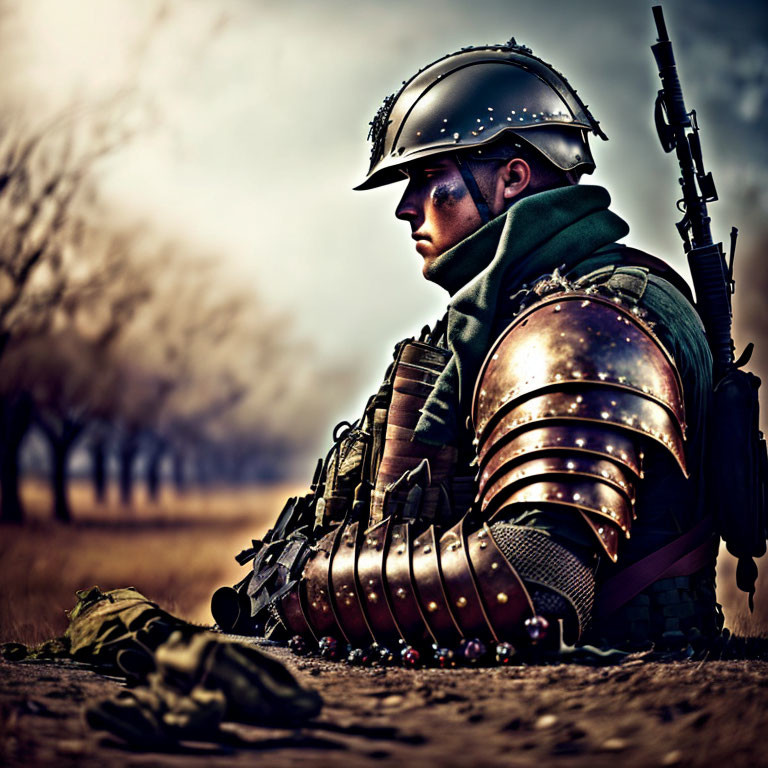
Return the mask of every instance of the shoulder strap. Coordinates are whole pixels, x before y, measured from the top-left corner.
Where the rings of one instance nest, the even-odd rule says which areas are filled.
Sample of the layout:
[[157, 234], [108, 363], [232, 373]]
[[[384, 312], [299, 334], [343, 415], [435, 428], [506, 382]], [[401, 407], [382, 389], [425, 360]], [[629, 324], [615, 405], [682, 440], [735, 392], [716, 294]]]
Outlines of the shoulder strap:
[[695, 301], [690, 287], [684, 278], [668, 264], [662, 260], [643, 251], [620, 244], [615, 244], [597, 252], [580, 264], [577, 269], [579, 277], [584, 277], [605, 267], [607, 260], [613, 268], [637, 267], [644, 268], [650, 273], [662, 278], [674, 286], [693, 305]]

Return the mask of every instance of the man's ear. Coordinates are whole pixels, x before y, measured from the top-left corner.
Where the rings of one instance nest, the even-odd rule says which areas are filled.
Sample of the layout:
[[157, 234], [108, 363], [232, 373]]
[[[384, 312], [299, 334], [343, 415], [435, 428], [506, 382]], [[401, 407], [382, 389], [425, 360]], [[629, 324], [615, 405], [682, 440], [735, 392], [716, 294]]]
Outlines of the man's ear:
[[507, 161], [503, 167], [500, 176], [499, 181], [503, 184], [502, 195], [505, 201], [510, 200], [518, 196], [527, 189], [531, 181], [531, 169], [528, 163], [524, 160], [520, 158], [514, 158]]

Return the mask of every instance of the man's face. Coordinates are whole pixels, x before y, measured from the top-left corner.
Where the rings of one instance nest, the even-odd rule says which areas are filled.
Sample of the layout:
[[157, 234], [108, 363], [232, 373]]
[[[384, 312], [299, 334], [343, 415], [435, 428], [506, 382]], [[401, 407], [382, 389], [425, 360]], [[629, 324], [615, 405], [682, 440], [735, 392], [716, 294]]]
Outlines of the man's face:
[[422, 272], [426, 275], [427, 271], [436, 258], [479, 228], [483, 222], [454, 160], [448, 156], [437, 156], [407, 165], [408, 185], [396, 209], [395, 217], [409, 222], [417, 251], [423, 258]]

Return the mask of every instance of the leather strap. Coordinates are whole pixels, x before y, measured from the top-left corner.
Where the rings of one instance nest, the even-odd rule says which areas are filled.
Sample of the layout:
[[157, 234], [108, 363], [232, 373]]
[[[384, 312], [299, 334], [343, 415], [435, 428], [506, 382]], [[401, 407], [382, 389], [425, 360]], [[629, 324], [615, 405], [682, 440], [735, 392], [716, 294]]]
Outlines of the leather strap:
[[454, 158], [466, 186], [475, 204], [483, 223], [488, 223], [491, 219], [490, 211], [487, 202], [481, 192], [473, 173], [462, 157], [460, 153], [455, 153]]
[[675, 576], [692, 575], [710, 563], [710, 549], [712, 545], [713, 521], [711, 516], [707, 516], [689, 531], [658, 550], [629, 566], [611, 578], [600, 588], [595, 611], [596, 615], [603, 616], [613, 613], [658, 580]]

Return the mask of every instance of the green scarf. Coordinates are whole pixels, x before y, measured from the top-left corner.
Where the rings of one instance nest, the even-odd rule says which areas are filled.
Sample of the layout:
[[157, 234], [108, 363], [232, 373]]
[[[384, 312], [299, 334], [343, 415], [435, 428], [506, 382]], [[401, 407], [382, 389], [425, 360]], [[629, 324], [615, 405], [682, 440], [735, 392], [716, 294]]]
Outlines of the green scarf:
[[609, 210], [610, 196], [606, 190], [598, 186], [576, 185], [542, 192], [520, 200], [507, 211], [442, 255], [430, 268], [426, 277], [445, 288], [453, 296], [448, 308], [447, 340], [452, 356], [425, 405], [415, 431], [415, 439], [432, 445], [456, 444], [459, 432], [458, 415], [468, 409], [473, 387], [483, 361], [494, 340], [493, 331], [500, 307], [504, 305], [510, 293], [520, 289], [525, 283], [558, 269], [566, 272], [600, 248], [625, 236], [630, 230], [625, 222]]

